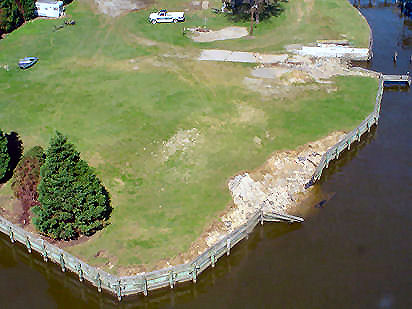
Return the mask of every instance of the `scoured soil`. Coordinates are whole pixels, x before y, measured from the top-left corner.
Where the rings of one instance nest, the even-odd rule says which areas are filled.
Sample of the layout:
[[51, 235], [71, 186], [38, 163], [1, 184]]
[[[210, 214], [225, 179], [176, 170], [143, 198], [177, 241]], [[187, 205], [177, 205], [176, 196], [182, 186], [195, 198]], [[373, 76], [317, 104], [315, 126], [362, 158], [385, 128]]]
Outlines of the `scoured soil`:
[[263, 206], [264, 212], [293, 213], [298, 205], [299, 201], [309, 196], [314, 188], [305, 189], [304, 185], [309, 181], [324, 152], [340, 140], [344, 136], [345, 132], [335, 132], [326, 137], [314, 142], [309, 143], [295, 150], [275, 152], [261, 167], [253, 171], [242, 173], [231, 178], [228, 182], [228, 187], [232, 195], [233, 202], [228, 205], [225, 210], [202, 234], [190, 247], [188, 251], [180, 254], [173, 258], [161, 261], [151, 269], [143, 265], [131, 268], [119, 268], [119, 275], [133, 275], [141, 272], [154, 270], [189, 262], [212, 246], [226, 235], [247, 222], [248, 218]]

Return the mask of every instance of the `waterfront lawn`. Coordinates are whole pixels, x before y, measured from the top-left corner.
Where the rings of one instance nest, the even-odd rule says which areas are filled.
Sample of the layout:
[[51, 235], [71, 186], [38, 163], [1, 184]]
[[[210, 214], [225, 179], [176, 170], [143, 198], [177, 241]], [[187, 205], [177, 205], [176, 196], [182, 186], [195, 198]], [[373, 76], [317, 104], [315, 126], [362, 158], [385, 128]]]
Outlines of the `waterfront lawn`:
[[[205, 62], [163, 56], [166, 52], [185, 55], [198, 54], [197, 46], [183, 37], [154, 36], [154, 28], [140, 28], [139, 12], [114, 19], [94, 14], [86, 4], [75, 2], [66, 9], [76, 21], [76, 25], [53, 32], [53, 26], [61, 21], [39, 19], [25, 25], [0, 42], [0, 64], [10, 64], [10, 72], [0, 69], [0, 106], [1, 128], [5, 131], [16, 131], [21, 135], [26, 150], [35, 145], [46, 146], [55, 129], [67, 135], [101, 178], [111, 194], [114, 208], [110, 225], [86, 242], [66, 249], [93, 264], [115, 273], [119, 268], [145, 263], [149, 269], [159, 261], [176, 255], [186, 250], [231, 199], [226, 185], [228, 178], [242, 170], [257, 168], [273, 151], [293, 148], [326, 135], [334, 130], [348, 130], [354, 127], [372, 110], [377, 88], [377, 80], [355, 77], [335, 78], [336, 91], [329, 93], [322, 87], [312, 90], [302, 90], [287, 98], [268, 98], [246, 89], [242, 80], [250, 74], [250, 65]], [[37, 56], [41, 59], [34, 67], [26, 71], [19, 70], [15, 64], [22, 56]], [[191, 138], [175, 143], [173, 137], [186, 135]], [[1, 189], [1, 194], [10, 194], [9, 184]], [[260, 146], [253, 141], [256, 136], [263, 140]], [[136, 17], [136, 25], [128, 23]], [[166, 141], [171, 141], [168, 147], [163, 146]]]
[[[287, 2], [281, 2], [281, 6], [284, 10], [280, 16], [265, 20], [255, 27], [253, 38], [247, 37], [234, 40], [219, 41], [207, 43], [194, 43], [183, 36], [183, 28], [205, 26], [213, 30], [235, 25], [250, 28], [250, 21], [240, 22], [235, 23], [223, 14], [215, 15], [209, 10], [202, 10], [186, 13], [187, 21], [176, 25], [162, 24], [152, 25], [147, 22], [148, 13], [144, 11], [138, 11], [131, 13], [124, 17], [125, 27], [146, 38], [181, 46], [196, 46], [200, 48], [213, 48], [235, 50], [263, 52], [274, 52], [284, 50], [285, 46], [291, 44], [307, 44], [322, 39], [348, 39], [355, 47], [369, 47], [369, 28], [367, 22], [347, 0], [326, 0], [322, 1], [308, 0], [295, 0]], [[179, 0], [174, 1], [162, 0], [156, 2], [158, 7], [166, 7], [172, 10], [181, 10], [187, 7]], [[220, 0], [210, 1], [212, 7], [218, 7], [222, 4]]]

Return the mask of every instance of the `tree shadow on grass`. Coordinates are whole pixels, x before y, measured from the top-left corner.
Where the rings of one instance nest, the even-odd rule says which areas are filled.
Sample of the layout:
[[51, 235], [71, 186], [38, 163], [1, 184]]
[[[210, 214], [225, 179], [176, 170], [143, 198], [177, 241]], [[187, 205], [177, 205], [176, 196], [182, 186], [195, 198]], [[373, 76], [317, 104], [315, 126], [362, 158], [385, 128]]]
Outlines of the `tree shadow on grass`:
[[10, 156], [10, 160], [9, 162], [8, 169], [5, 175], [1, 180], [0, 178], [0, 184], [4, 184], [5, 183], [12, 178], [14, 170], [16, 167], [22, 156], [23, 152], [23, 143], [21, 140], [19, 135], [15, 132], [10, 132], [12, 133], [7, 134], [7, 141], [8, 152]]

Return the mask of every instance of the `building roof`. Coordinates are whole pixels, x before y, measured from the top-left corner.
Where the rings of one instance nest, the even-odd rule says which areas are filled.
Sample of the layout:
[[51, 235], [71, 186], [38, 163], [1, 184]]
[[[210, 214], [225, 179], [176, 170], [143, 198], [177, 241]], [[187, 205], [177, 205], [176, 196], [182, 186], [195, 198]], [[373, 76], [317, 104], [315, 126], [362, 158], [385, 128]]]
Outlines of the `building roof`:
[[38, 0], [35, 2], [39, 3], [43, 3], [54, 4], [58, 4], [60, 2], [64, 3], [62, 1], [46, 0]]

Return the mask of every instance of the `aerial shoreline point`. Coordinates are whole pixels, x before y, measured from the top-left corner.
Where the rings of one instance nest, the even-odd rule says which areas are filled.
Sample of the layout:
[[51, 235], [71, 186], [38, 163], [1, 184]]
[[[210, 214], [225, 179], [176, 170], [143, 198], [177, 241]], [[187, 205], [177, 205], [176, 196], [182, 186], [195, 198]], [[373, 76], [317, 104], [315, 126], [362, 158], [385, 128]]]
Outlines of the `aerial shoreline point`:
[[[252, 36], [199, 43], [182, 34], [185, 27], [196, 29], [204, 25], [216, 32], [229, 26], [248, 27], [249, 22], [233, 21], [225, 16], [193, 6], [186, 9], [184, 22], [153, 25], [147, 21], [152, 6], [114, 16], [101, 14], [101, 2], [76, 1], [65, 7], [66, 17], [76, 22], [71, 26], [52, 31], [65, 20], [35, 19], [19, 28], [0, 41], [0, 112], [3, 116], [2, 131], [18, 131], [26, 149], [39, 145], [45, 147], [56, 129], [65, 134], [75, 143], [83, 160], [87, 161], [110, 193], [113, 209], [108, 226], [94, 234], [71, 242], [57, 241], [52, 244], [63, 250], [89, 267], [96, 267], [111, 276], [141, 276], [137, 290], [146, 292], [153, 282], [142, 274], [193, 261], [253, 217], [253, 226], [262, 219], [255, 213], [261, 205], [246, 206], [250, 201], [271, 200], [272, 212], [284, 216], [302, 197], [303, 176], [287, 184], [286, 179], [296, 170], [310, 176], [322, 153], [337, 142], [343, 133], [353, 130], [374, 108], [378, 86], [377, 73], [351, 69], [346, 60], [339, 58], [316, 58], [291, 52], [290, 45], [310, 46], [320, 40], [346, 41], [351, 47], [368, 48], [370, 31], [366, 22], [346, 0], [310, 1], [300, 0], [281, 4], [284, 11], [278, 16], [259, 22]], [[198, 60], [204, 50], [220, 50], [235, 51], [256, 55], [277, 55], [278, 62], [237, 63]], [[19, 222], [19, 202], [13, 198], [9, 181], [0, 187], [0, 215], [16, 226], [35, 233], [34, 225]], [[37, 64], [23, 71], [17, 68], [17, 61], [28, 53], [41, 59]], [[184, 2], [176, 1], [168, 6], [164, 0], [155, 3], [172, 11], [184, 10]], [[221, 251], [207, 257], [212, 264], [235, 244], [221, 243]], [[194, 281], [201, 268], [197, 265], [186, 274]], [[31, 248], [30, 240], [25, 239], [25, 245]], [[180, 280], [172, 276], [172, 285]], [[208, 1], [215, 6], [221, 1]], [[241, 194], [243, 189], [254, 194]], [[86, 272], [81, 267], [77, 274]], [[275, 192], [275, 187], [284, 189]]]

